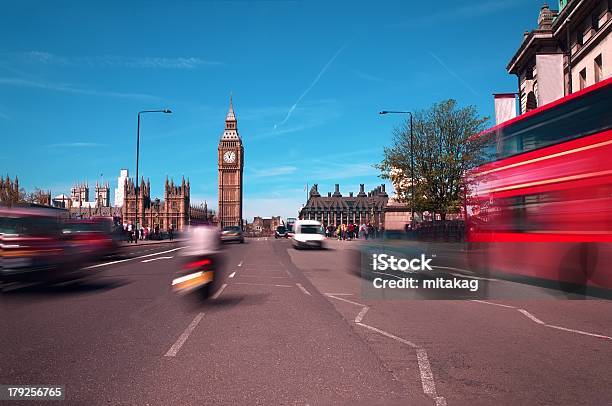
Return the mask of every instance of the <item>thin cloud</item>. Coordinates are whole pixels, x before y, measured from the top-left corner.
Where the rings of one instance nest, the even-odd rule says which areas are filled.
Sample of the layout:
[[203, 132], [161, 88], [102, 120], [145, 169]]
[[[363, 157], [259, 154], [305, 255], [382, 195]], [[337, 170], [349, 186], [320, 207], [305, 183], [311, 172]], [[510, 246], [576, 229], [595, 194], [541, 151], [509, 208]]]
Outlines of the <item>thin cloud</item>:
[[258, 170], [259, 169], [252, 169], [253, 175], [250, 176], [256, 178], [269, 177], [273, 177], [290, 174], [296, 172], [297, 168], [293, 166], [280, 166], [276, 167], [272, 167]]
[[380, 82], [384, 81], [383, 80], [383, 79], [377, 76], [355, 69], [351, 71], [358, 77], [367, 81]]
[[479, 93], [455, 72], [446, 65], [437, 55], [430, 51], [429, 50], [429, 55], [433, 58], [452, 76], [456, 79], [465, 87], [476, 96], [479, 96]]
[[20, 78], [8, 78], [0, 78], [0, 85], [36, 88], [41, 89], [56, 91], [79, 94], [99, 96], [104, 96], [122, 98], [142, 99], [153, 100], [162, 100], [159, 97], [147, 94], [137, 93], [124, 93], [120, 92], [96, 90], [74, 86], [69, 84], [34, 81]]
[[295, 110], [301, 101], [318, 82], [322, 76], [327, 70], [335, 60], [341, 52], [345, 49], [346, 45], [344, 45], [337, 50], [329, 61], [324, 65], [310, 85], [304, 91], [290, 108], [285, 118], [279, 123], [274, 125], [274, 129], [280, 126], [285, 124], [289, 119], [294, 110]]
[[66, 57], [45, 52], [37, 51], [31, 51], [26, 54], [27, 58], [35, 62], [46, 64], [62, 66], [82, 66], [112, 68], [164, 69], [194, 69], [205, 66], [223, 65], [220, 62], [207, 60], [197, 57], [179, 57], [175, 58], [159, 57], [127, 57], [111, 55], [82, 57]]

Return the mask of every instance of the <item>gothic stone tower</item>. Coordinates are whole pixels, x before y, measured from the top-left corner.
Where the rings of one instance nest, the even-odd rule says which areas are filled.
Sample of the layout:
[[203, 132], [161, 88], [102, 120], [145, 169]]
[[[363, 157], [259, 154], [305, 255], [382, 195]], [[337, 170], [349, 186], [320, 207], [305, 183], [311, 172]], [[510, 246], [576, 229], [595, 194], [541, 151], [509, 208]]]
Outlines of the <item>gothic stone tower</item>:
[[190, 203], [190, 185], [189, 181], [185, 182], [185, 178], [183, 177], [180, 186], [175, 186], [174, 182], [172, 179], [169, 184], [167, 177], [166, 180], [164, 190], [164, 203], [165, 207], [162, 216], [162, 227], [167, 230], [171, 225], [174, 230], [181, 230], [187, 225]]
[[95, 201], [97, 207], [110, 207], [110, 187], [108, 182], [101, 184], [98, 182], [96, 182], [95, 193]]
[[243, 196], [243, 183], [244, 149], [237, 128], [237, 121], [234, 112], [231, 95], [228, 113], [225, 120], [225, 128], [220, 140], [218, 147], [218, 168], [219, 176], [218, 180], [219, 194], [219, 220], [221, 227], [230, 226], [242, 226]]

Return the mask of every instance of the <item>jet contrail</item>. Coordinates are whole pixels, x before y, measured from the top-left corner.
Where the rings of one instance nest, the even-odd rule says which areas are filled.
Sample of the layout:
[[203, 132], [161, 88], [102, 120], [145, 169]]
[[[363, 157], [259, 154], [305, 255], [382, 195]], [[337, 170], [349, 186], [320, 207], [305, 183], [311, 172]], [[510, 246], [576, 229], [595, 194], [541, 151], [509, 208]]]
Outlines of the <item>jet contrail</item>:
[[456, 79], [469, 90], [475, 95], [478, 96], [479, 94], [471, 86], [456, 73], [452, 70], [436, 55], [432, 52], [428, 52], [448, 73]]
[[290, 117], [293, 112], [301, 101], [308, 93], [317, 83], [329, 67], [334, 61], [337, 57], [344, 49], [347, 45], [345, 44], [335, 52], [331, 59], [327, 62], [318, 74], [307, 89], [302, 93], [294, 104], [290, 108], [285, 118], [279, 123], [274, 125], [274, 129], [286, 123]]

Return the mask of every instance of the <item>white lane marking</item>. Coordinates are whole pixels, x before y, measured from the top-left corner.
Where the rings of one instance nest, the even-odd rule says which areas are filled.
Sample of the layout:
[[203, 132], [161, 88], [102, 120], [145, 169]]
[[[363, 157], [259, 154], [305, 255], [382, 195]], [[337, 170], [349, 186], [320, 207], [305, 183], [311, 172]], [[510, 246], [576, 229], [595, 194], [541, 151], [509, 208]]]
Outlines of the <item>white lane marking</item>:
[[199, 313], [180, 336], [174, 344], [170, 348], [165, 355], [167, 357], [172, 357], [176, 356], [180, 349], [186, 341], [190, 335], [200, 322], [204, 315], [204, 313]]
[[366, 307], [366, 305], [359, 303], [346, 299], [338, 297], [333, 296], [335, 295], [330, 294], [326, 294], [327, 296], [332, 297], [338, 300], [345, 301], [343, 302], [351, 303], [351, 304], [363, 307]]
[[554, 325], [550, 325], [546, 324], [546, 326], [551, 328], [569, 332], [573, 332], [579, 334], [595, 337], [610, 340], [612, 340], [612, 337], [607, 336], [599, 334], [591, 333], [579, 330], [566, 328], [564, 327]]
[[275, 276], [257, 275], [248, 275], [243, 272], [242, 274], [241, 272], [241, 277], [245, 278], [266, 278], [271, 279], [269, 278], [280, 279], [288, 279], [288, 277], [286, 276]]
[[471, 301], [485, 304], [497, 306], [507, 308], [516, 309], [516, 307], [508, 305], [501, 304], [482, 300], [471, 300]]
[[240, 263], [236, 266], [241, 267], [243, 263], [243, 262], [244, 261], [240, 261]]
[[612, 337], [600, 334], [583, 331], [582, 330], [572, 329], [556, 325], [549, 324], [539, 319], [525, 309], [519, 308], [512, 306], [495, 303], [486, 301], [478, 300], [471, 300], [471, 301], [485, 304], [498, 306], [512, 309], [516, 310], [528, 318], [532, 321], [543, 326], [555, 329], [578, 334], [610, 340], [612, 341]]
[[431, 368], [426, 350], [420, 347], [417, 351], [417, 358], [421, 377], [422, 385], [424, 393], [428, 395], [434, 399], [436, 406], [441, 406], [446, 405], [446, 401], [444, 397], [437, 396], [433, 374]]
[[227, 284], [223, 284], [219, 290], [212, 296], [212, 299], [217, 299], [228, 285]]
[[545, 323], [527, 311], [523, 309], [515, 309], [517, 310], [521, 313], [527, 317], [531, 320], [538, 324], [543, 324], [543, 325], [547, 324]]
[[329, 294], [326, 295], [335, 299], [347, 302], [358, 306], [362, 306], [362, 309], [355, 319], [356, 324], [376, 332], [382, 335], [407, 345], [417, 350], [417, 356], [421, 380], [424, 393], [434, 399], [436, 406], [446, 406], [446, 399], [443, 397], [437, 396], [433, 374], [425, 349], [412, 342], [362, 322], [363, 318], [369, 309], [368, 306]]
[[156, 257], [151, 259], [140, 261], [143, 263], [145, 263], [162, 259], [170, 259], [174, 257], [172, 256], [164, 256], [160, 257]]
[[365, 315], [369, 309], [369, 308], [370, 307], [366, 306], [364, 307], [363, 307], [359, 314], [356, 317], [354, 321], [356, 322], [354, 323], [361, 323], [362, 320]]
[[301, 291], [305, 294], [311, 296], [311, 293], [309, 291], [305, 289], [303, 285], [299, 283], [296, 283], [296, 284]]
[[236, 272], [234, 272], [230, 274], [229, 277], [229, 278], [233, 278], [235, 276]]
[[387, 337], [402, 343], [408, 345], [413, 348], [417, 348], [419, 347], [415, 344], [409, 341], [402, 338], [389, 333], [372, 326], [359, 322], [358, 325], [367, 328], [380, 334]]
[[235, 284], [247, 285], [262, 286], [270, 286], [283, 287], [290, 288], [293, 287], [289, 285], [277, 284], [258, 283], [242, 282], [235, 282]]
[[120, 260], [99, 264], [94, 265], [83, 268], [81, 269], [92, 269], [94, 268], [106, 266], [118, 263], [145, 258], [158, 255], [172, 252], [185, 248], [187, 248], [187, 246], [183, 247], [180, 247], [169, 250], [141, 256], [137, 257]]

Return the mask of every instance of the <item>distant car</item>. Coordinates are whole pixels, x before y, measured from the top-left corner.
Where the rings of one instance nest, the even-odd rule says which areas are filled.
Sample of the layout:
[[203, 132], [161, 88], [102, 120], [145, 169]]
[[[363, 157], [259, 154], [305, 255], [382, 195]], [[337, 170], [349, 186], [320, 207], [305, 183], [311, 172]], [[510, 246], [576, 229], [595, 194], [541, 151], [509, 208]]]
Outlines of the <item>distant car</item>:
[[278, 226], [275, 231], [275, 238], [288, 238], [289, 236], [288, 230], [284, 227], [286, 226]]
[[319, 249], [324, 248], [324, 239], [325, 241], [324, 228], [320, 222], [313, 220], [298, 220], [294, 225], [294, 234], [291, 238], [293, 247], [297, 249], [304, 248], [317, 248]]
[[221, 241], [225, 243], [226, 242], [235, 242], [244, 243], [244, 234], [239, 226], [227, 226], [222, 229], [221, 237]]
[[62, 227], [62, 232], [66, 238], [70, 240], [73, 246], [78, 248], [80, 255], [84, 255], [84, 260], [92, 261], [110, 255], [116, 254], [119, 244], [119, 240], [116, 234], [113, 234], [112, 221], [100, 218], [89, 220], [74, 220], [65, 222]]

